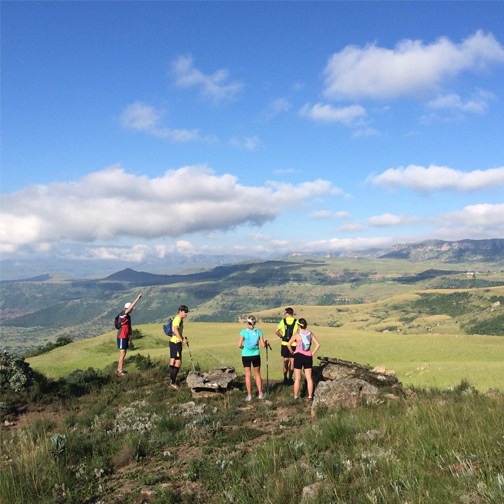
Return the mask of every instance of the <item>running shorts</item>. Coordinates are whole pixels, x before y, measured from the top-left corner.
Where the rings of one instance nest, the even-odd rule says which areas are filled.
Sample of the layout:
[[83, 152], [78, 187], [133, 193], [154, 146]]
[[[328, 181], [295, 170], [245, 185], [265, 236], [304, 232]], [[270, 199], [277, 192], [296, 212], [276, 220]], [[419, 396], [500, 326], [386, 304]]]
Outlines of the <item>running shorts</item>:
[[291, 354], [289, 350], [288, 345], [283, 345], [282, 343], [281, 348], [281, 356], [285, 358], [293, 358], [293, 354]]
[[181, 360], [182, 352], [182, 342], [174, 343], [170, 341], [169, 343], [170, 355], [170, 359]]
[[242, 361], [244, 368], [250, 368], [252, 363], [254, 368], [258, 368], [261, 364], [261, 360], [260, 355], [255, 355], [257, 356], [242, 356]]
[[123, 350], [127, 350], [129, 347], [129, 339], [127, 338], [117, 338], [117, 345], [118, 349]]
[[299, 353], [295, 353], [297, 354], [294, 354], [294, 369], [311, 369], [313, 366], [313, 357], [311, 356], [307, 356], [303, 354]]

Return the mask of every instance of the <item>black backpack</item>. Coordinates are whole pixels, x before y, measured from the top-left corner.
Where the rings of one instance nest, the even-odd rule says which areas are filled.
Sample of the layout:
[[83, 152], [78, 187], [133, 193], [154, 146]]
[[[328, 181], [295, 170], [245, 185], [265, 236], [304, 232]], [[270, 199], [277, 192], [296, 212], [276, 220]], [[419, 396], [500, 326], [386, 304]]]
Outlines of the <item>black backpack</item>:
[[293, 334], [294, 327], [297, 322], [297, 318], [293, 320], [292, 324], [287, 324], [286, 319], [283, 319], [285, 331], [285, 333], [282, 339], [282, 341], [288, 342], [292, 336]]
[[124, 311], [122, 311], [115, 317], [114, 321], [114, 325], [116, 329], [120, 329], [122, 326], [121, 316], [125, 315], [124, 314]]

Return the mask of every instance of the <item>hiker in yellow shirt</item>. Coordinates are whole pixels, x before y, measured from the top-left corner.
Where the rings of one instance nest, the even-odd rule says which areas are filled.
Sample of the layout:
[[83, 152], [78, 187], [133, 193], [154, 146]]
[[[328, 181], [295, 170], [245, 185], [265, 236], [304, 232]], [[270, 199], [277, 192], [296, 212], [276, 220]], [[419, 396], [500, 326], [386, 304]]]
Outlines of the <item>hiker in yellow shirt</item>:
[[183, 337], [183, 322], [189, 311], [188, 307], [182, 304], [178, 309], [178, 315], [173, 319], [172, 326], [173, 335], [169, 341], [170, 355], [170, 362], [169, 371], [171, 383], [171, 387], [178, 391], [179, 388], [176, 384], [176, 378], [180, 367], [182, 363], [182, 344], [188, 344], [188, 340]]
[[[293, 377], [294, 369], [294, 358], [288, 349], [289, 341], [293, 334], [297, 333], [298, 329], [298, 322], [294, 317], [294, 312], [292, 308], [288, 306], [283, 313], [285, 318], [281, 320], [275, 332], [276, 335], [281, 338], [282, 342], [281, 347], [281, 355], [283, 358], [284, 385], [293, 385], [294, 383]], [[295, 348], [295, 341], [293, 345]]]

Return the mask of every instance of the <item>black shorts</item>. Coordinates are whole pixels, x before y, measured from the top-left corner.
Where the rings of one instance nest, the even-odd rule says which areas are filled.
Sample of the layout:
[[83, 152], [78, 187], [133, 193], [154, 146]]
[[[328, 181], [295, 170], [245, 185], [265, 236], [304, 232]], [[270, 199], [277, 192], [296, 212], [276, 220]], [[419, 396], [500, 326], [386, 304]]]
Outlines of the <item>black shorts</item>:
[[250, 368], [252, 364], [254, 368], [258, 368], [261, 364], [261, 360], [260, 355], [255, 355], [257, 356], [242, 356], [242, 361], [244, 368]]
[[294, 369], [312, 369], [313, 365], [313, 357], [311, 356], [307, 356], [303, 354], [297, 352], [294, 356]]
[[283, 345], [282, 343], [281, 348], [281, 356], [285, 358], [293, 358], [293, 354], [291, 354], [289, 350], [288, 345]]
[[170, 353], [170, 359], [181, 360], [182, 354], [182, 342], [174, 343], [170, 341], [169, 343]]

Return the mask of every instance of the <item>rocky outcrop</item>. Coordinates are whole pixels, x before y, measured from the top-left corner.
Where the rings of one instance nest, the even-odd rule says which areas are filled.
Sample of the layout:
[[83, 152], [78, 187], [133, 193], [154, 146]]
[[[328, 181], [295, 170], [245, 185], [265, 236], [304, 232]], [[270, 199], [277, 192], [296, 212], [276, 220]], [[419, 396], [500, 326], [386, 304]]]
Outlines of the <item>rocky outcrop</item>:
[[350, 378], [341, 380], [320, 382], [317, 387], [313, 400], [313, 409], [323, 405], [330, 408], [342, 407], [348, 409], [358, 408], [362, 401], [370, 402], [374, 402], [378, 399], [380, 392], [378, 388], [360, 379], [354, 378]]
[[384, 365], [373, 368], [360, 364], [335, 358], [319, 357], [320, 365], [313, 368], [313, 376], [316, 386], [313, 402], [313, 410], [320, 406], [331, 408], [341, 407], [349, 409], [358, 407], [363, 401], [368, 403], [377, 401], [383, 388], [397, 388], [402, 387], [402, 383], [398, 380], [393, 371], [387, 371]]
[[189, 372], [186, 381], [188, 388], [191, 390], [193, 397], [208, 397], [216, 394], [217, 393], [223, 393], [227, 391], [237, 377], [234, 366], [219, 366], [208, 372], [201, 373]]
[[352, 378], [356, 378], [364, 381], [378, 388], [389, 387], [394, 387], [402, 385], [395, 375], [394, 371], [387, 371], [385, 366], [378, 366], [374, 368], [353, 362], [342, 360], [337, 358], [319, 357], [321, 365], [314, 369], [314, 375], [317, 375], [318, 380], [329, 381], [329, 380], [336, 381]]

